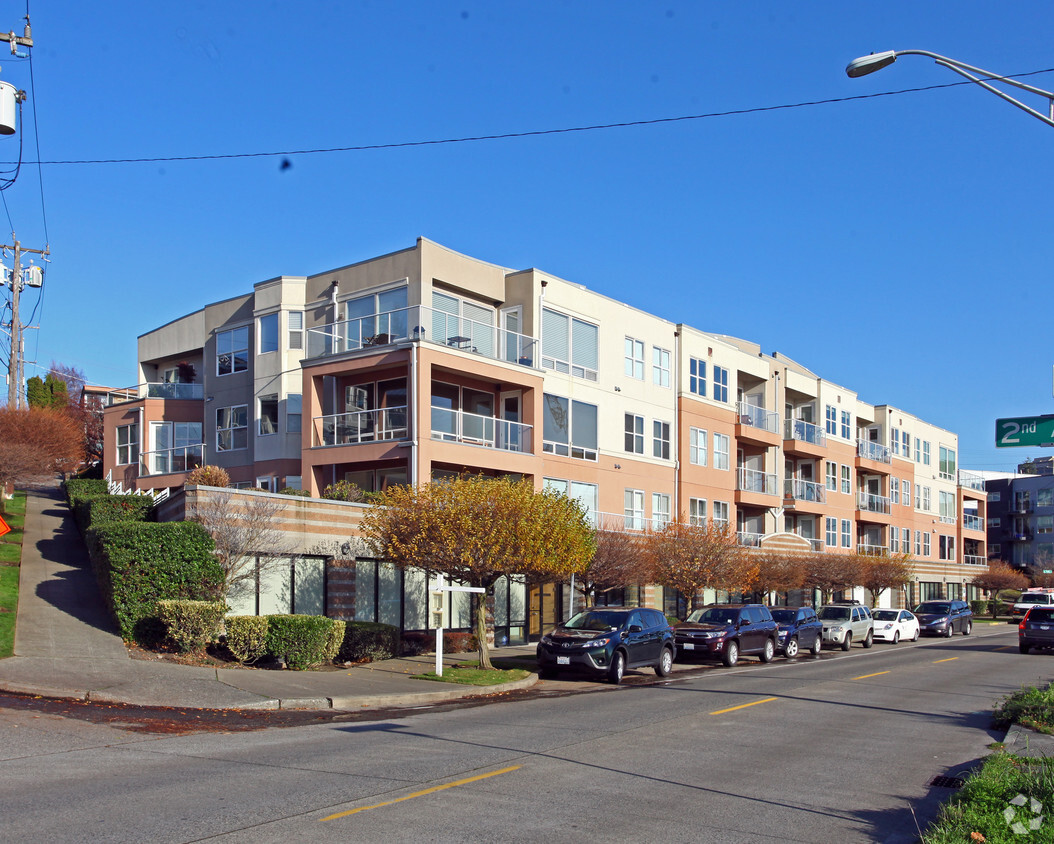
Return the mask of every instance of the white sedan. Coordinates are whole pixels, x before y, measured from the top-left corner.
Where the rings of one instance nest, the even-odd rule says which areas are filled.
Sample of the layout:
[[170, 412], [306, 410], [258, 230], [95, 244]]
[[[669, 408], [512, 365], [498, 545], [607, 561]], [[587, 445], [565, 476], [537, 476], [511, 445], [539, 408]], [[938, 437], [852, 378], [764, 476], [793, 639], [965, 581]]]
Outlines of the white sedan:
[[874, 624], [874, 640], [896, 643], [903, 639], [917, 641], [920, 635], [920, 624], [914, 614], [907, 610], [885, 609], [874, 609], [872, 613]]

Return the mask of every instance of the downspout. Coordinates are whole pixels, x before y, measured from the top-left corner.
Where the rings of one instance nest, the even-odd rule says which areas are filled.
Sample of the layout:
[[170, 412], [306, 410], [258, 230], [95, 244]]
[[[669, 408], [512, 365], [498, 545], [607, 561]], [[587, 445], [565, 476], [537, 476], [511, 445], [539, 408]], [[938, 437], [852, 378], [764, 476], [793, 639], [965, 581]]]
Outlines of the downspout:
[[679, 423], [679, 401], [681, 381], [681, 374], [679, 366], [681, 337], [680, 332], [675, 329], [674, 334], [674, 343], [673, 380], [672, 385], [674, 406], [673, 411], [673, 430], [671, 436], [675, 446], [673, 451], [674, 467], [674, 482], [672, 518], [679, 523], [681, 514], [679, 501], [681, 465], [680, 456]]
[[411, 404], [410, 417], [412, 428], [410, 446], [409, 484], [416, 489], [418, 481], [418, 449], [419, 445], [418, 432], [420, 422], [418, 410], [418, 354], [420, 343], [420, 339], [411, 340], [410, 377], [410, 398]]

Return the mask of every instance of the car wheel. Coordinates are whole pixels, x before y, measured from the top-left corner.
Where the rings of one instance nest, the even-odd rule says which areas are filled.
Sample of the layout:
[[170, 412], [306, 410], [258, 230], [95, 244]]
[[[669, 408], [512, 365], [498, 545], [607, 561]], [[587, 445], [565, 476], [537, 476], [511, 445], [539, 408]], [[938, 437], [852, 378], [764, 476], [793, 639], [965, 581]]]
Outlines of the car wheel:
[[812, 647], [811, 652], [814, 656], [819, 656], [822, 652], [822, 635], [817, 634]]
[[799, 645], [797, 637], [791, 637], [786, 644], [784, 650], [786, 658], [791, 659], [796, 658], [799, 653]]
[[775, 642], [771, 639], [767, 639], [763, 650], [759, 657], [762, 663], [768, 663], [772, 661], [775, 651]]
[[723, 655], [723, 662], [726, 667], [732, 667], [738, 662], [739, 654], [739, 647], [737, 641], [731, 641], [726, 644]]
[[873, 631], [869, 630], [862, 644], [865, 649], [871, 648], [873, 644]]
[[625, 655], [620, 651], [616, 651], [612, 658], [612, 661], [608, 671], [608, 679], [612, 684], [619, 685], [623, 677], [625, 668]]
[[920, 629], [916, 628], [911, 641], [913, 642], [917, 642], [919, 640], [920, 636]]
[[968, 619], [962, 631], [963, 635], [970, 635], [972, 628], [972, 621]]
[[1019, 644], [1019, 650], [1021, 654], [1028, 654], [1031, 646], [1021, 643], [1023, 644]]
[[949, 621], [944, 634], [946, 638], [951, 638], [954, 634], [954, 628], [953, 624]]
[[673, 652], [668, 648], [663, 648], [660, 658], [654, 669], [656, 674], [660, 677], [668, 677], [672, 671], [673, 663]]
[[852, 636], [851, 632], [847, 632], [843, 641], [841, 644], [841, 648], [843, 651], [847, 651], [851, 648]]
[[550, 667], [539, 667], [538, 672], [538, 676], [542, 679], [552, 679], [556, 674], [555, 670]]
[[899, 630], [895, 632], [892, 641], [893, 644], [897, 644], [899, 641], [900, 637]]

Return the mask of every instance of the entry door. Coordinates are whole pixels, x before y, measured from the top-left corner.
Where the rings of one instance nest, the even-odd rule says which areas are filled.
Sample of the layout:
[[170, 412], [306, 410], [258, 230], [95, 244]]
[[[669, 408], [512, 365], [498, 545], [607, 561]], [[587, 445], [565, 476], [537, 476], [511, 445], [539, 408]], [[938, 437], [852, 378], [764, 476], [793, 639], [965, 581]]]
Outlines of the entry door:
[[523, 430], [520, 424], [522, 420], [522, 395], [520, 390], [499, 393], [499, 402], [500, 418], [502, 422], [498, 436], [498, 447], [512, 451], [521, 452], [529, 449], [529, 443], [524, 443]]

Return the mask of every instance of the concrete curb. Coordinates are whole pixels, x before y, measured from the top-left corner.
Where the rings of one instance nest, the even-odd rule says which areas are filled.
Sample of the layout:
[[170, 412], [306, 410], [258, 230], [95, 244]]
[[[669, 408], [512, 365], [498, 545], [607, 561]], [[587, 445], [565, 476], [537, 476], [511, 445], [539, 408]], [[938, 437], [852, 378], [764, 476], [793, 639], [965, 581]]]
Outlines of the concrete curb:
[[[334, 697], [330, 699], [330, 709], [357, 710], [364, 708], [393, 707], [409, 707], [438, 703], [470, 697], [486, 696], [529, 688], [538, 682], [538, 675], [533, 673], [520, 680], [489, 686], [460, 685], [452, 688], [428, 692], [401, 693], [386, 695], [371, 695]], [[287, 705], [282, 708], [292, 708]]]

